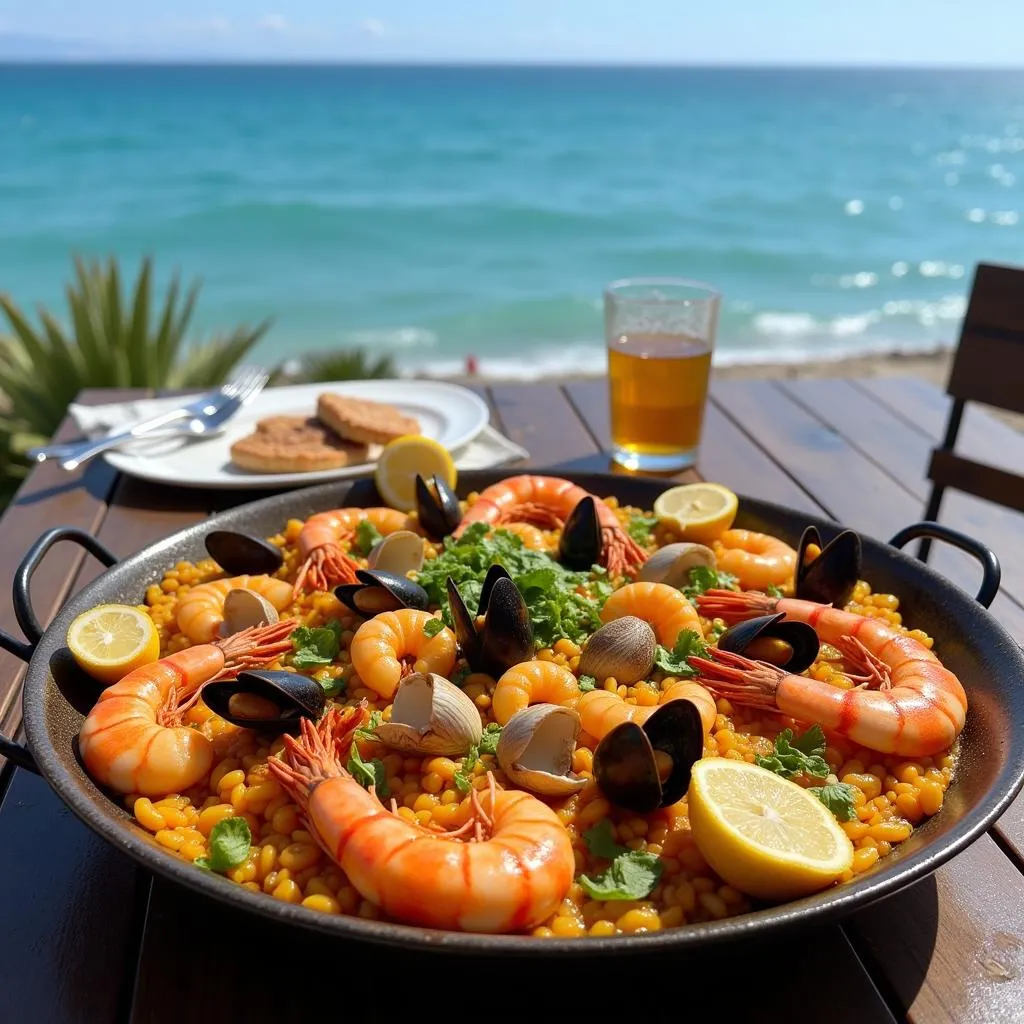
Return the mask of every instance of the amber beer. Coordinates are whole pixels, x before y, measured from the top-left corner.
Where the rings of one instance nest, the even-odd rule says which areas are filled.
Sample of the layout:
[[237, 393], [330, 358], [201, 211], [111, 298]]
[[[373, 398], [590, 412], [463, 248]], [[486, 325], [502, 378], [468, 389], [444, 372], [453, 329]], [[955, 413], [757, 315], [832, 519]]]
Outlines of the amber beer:
[[718, 295], [706, 287], [680, 281], [661, 280], [651, 283], [634, 281], [617, 283], [606, 291], [606, 318], [611, 427], [614, 460], [629, 469], [651, 471], [676, 471], [694, 464], [699, 446], [707, 396], [718, 307]]

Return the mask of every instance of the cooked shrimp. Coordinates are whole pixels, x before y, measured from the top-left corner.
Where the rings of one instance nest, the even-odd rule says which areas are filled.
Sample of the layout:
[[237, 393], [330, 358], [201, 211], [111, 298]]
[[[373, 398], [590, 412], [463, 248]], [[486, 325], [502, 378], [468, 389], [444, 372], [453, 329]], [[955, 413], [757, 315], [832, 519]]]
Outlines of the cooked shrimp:
[[293, 594], [296, 598], [307, 588], [324, 592], [339, 583], [352, 583], [356, 581], [355, 572], [359, 565], [340, 547], [343, 541], [351, 541], [360, 522], [368, 521], [383, 535], [411, 528], [407, 515], [389, 507], [357, 508], [352, 507], [332, 510], [316, 514], [306, 520], [298, 537], [299, 551], [304, 560], [294, 584]]
[[434, 619], [428, 612], [411, 609], [400, 609], [379, 614], [361, 625], [355, 633], [349, 651], [352, 664], [362, 681], [369, 689], [390, 700], [403, 676], [411, 672], [435, 673], [447, 677], [454, 666], [456, 658], [456, 636], [445, 626], [434, 637], [427, 637], [423, 627]]
[[742, 589], [765, 590], [770, 586], [783, 587], [792, 582], [795, 573], [797, 552], [777, 537], [742, 529], [731, 529], [724, 532], [714, 544], [718, 570], [736, 576]]
[[599, 561], [613, 575], [632, 574], [647, 558], [646, 553], [627, 533], [612, 509], [603, 501], [570, 481], [555, 477], [520, 475], [503, 480], [485, 489], [469, 509], [455, 532], [456, 538], [473, 522], [485, 522], [497, 526], [515, 522], [522, 522], [543, 528], [561, 528], [580, 501], [589, 496], [594, 498], [601, 531], [602, 545]]
[[704, 613], [736, 621], [781, 610], [788, 618], [810, 624], [822, 641], [838, 648], [860, 685], [844, 690], [805, 676], [791, 675], [770, 664], [753, 661], [712, 648], [707, 659], [689, 658], [709, 688], [736, 703], [771, 708], [805, 723], [817, 723], [872, 750], [909, 757], [927, 756], [946, 749], [956, 740], [965, 723], [967, 700], [963, 685], [926, 646], [880, 619], [861, 616], [827, 605], [793, 599], [778, 599], [759, 594], [737, 594], [726, 591], [709, 591], [698, 600]]
[[717, 717], [717, 708], [714, 696], [701, 684], [688, 680], [680, 680], [661, 693], [658, 705], [644, 706], [628, 703], [614, 692], [596, 689], [583, 695], [577, 707], [583, 730], [599, 741], [613, 729], [624, 722], [631, 721], [641, 725], [661, 706], [676, 700], [688, 700], [696, 706], [700, 714], [706, 738], [713, 727]]
[[516, 713], [532, 704], [547, 703], [574, 708], [580, 697], [579, 685], [575, 676], [567, 669], [553, 662], [541, 661], [527, 661], [511, 667], [499, 679], [492, 695], [492, 712], [498, 724], [503, 725]]
[[194, 643], [205, 644], [217, 638], [224, 619], [223, 614], [227, 595], [231, 590], [240, 589], [250, 590], [264, 598], [280, 613], [292, 603], [292, 587], [284, 581], [267, 575], [251, 576], [244, 575], [232, 578], [217, 580], [191, 587], [177, 600], [176, 615], [178, 629]]
[[691, 630], [703, 637], [699, 615], [688, 599], [677, 589], [662, 583], [643, 582], [628, 584], [613, 592], [604, 605], [600, 613], [601, 620], [605, 623], [627, 616], [634, 616], [648, 622], [654, 630], [660, 644], [670, 650], [674, 648], [680, 632], [684, 630]]
[[333, 707], [317, 727], [303, 718], [301, 739], [286, 737], [283, 758], [268, 761], [271, 772], [300, 807], [307, 827], [325, 851], [343, 870], [356, 891], [396, 920], [433, 928], [490, 933], [519, 932], [537, 926], [556, 910], [572, 884], [575, 865], [571, 839], [553, 810], [528, 792], [496, 790], [492, 775], [490, 790], [482, 797], [473, 789], [474, 821], [466, 825], [476, 833], [466, 841], [459, 841], [458, 834], [430, 832], [384, 808], [373, 793], [362, 788], [344, 769], [354, 730], [364, 721], [363, 708], [353, 708], [344, 713]]
[[84, 721], [79, 736], [79, 748], [87, 771], [96, 781], [121, 793], [136, 793], [152, 797], [180, 793], [199, 782], [211, 769], [214, 752], [212, 742], [198, 730], [180, 725], [182, 713], [199, 693], [205, 683], [235, 674], [239, 669], [267, 664], [292, 647], [289, 637], [297, 622], [285, 621], [268, 626], [250, 628], [226, 639], [193, 646], [132, 671], [102, 692]]

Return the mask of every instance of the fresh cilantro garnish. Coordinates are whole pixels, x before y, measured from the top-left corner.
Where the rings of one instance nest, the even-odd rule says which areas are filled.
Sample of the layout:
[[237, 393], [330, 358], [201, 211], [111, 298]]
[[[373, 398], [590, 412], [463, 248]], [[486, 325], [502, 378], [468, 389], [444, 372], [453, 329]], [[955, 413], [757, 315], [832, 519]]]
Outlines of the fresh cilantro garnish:
[[[431, 605], [440, 607], [446, 625], [453, 626], [445, 584], [450, 575], [471, 613], [477, 611], [484, 578], [492, 565], [501, 564], [508, 572], [523, 595], [530, 614], [536, 645], [551, 646], [562, 637], [579, 642], [601, 627], [599, 611], [612, 589], [605, 570], [596, 567], [589, 573], [571, 571], [551, 559], [546, 553], [525, 548], [520, 537], [500, 529], [490, 532], [489, 523], [472, 523], [459, 538], [447, 537], [440, 555], [427, 561], [417, 575], [417, 581], [427, 592]], [[578, 592], [582, 587], [589, 591], [589, 596]]]
[[351, 747], [350, 757], [347, 766], [347, 770], [359, 784], [366, 788], [374, 785], [376, 795], [382, 799], [388, 798], [390, 793], [386, 777], [386, 769], [382, 761], [378, 758], [374, 758], [369, 762], [364, 761], [359, 751], [357, 744], [353, 743]]
[[658, 884], [663, 870], [663, 865], [658, 855], [626, 849], [613, 842], [610, 823], [604, 819], [583, 835], [589, 851], [595, 856], [610, 860], [608, 868], [594, 879], [582, 874], [577, 881], [591, 898], [604, 901], [642, 899], [648, 896]]
[[755, 760], [758, 765], [786, 778], [802, 774], [817, 778], [826, 778], [831, 770], [823, 756], [826, 745], [826, 740], [820, 725], [815, 724], [797, 739], [793, 739], [793, 731], [789, 729], [784, 730], [775, 738], [774, 753], [767, 757], [757, 756]]
[[833, 814], [840, 821], [849, 821], [857, 818], [856, 808], [853, 802], [855, 787], [845, 783], [839, 782], [819, 787], [810, 787], [809, 792], [813, 793]]
[[485, 729], [479, 742], [471, 746], [453, 777], [456, 787], [462, 792], [468, 792], [472, 784], [473, 770], [482, 755], [495, 755], [500, 737], [502, 726], [491, 722]]
[[432, 638], [438, 635], [442, 630], [446, 628], [444, 621], [440, 618], [431, 618], [423, 625], [423, 633], [428, 638]]
[[346, 681], [340, 673], [335, 676], [325, 675], [317, 680], [324, 690], [327, 696], [335, 696], [346, 688]]
[[579, 688], [581, 692], [589, 692], [595, 689], [597, 684], [596, 678], [586, 674], [579, 676], [578, 681]]
[[244, 862], [249, 854], [251, 843], [251, 833], [247, 821], [242, 817], [230, 817], [217, 822], [211, 830], [208, 840], [208, 857], [195, 859], [194, 863], [201, 868], [217, 872], [224, 872]]
[[341, 626], [337, 621], [331, 620], [321, 627], [299, 626], [292, 632], [291, 639], [294, 650], [292, 662], [295, 667], [302, 669], [331, 664], [338, 655], [341, 644]]
[[355, 546], [357, 553], [364, 557], [368, 555], [370, 551], [383, 537], [380, 532], [367, 518], [357, 524], [355, 535]]
[[355, 730], [354, 737], [370, 741], [377, 741], [376, 730], [383, 720], [383, 716], [382, 712], [378, 710], [374, 710], [371, 714], [368, 722], [363, 726]]
[[688, 677], [695, 675], [696, 671], [689, 665], [687, 659], [692, 656], [702, 657], [706, 656], [707, 651], [705, 643], [699, 633], [693, 630], [682, 630], [678, 635], [674, 649], [670, 651], [660, 645], [656, 648], [655, 664], [665, 672], [673, 676]]
[[738, 579], [730, 574], [718, 571], [708, 566], [695, 566], [689, 570], [690, 583], [681, 589], [685, 596], [691, 600], [711, 589], [735, 589]]
[[472, 766], [467, 766], [465, 760], [453, 774], [453, 779], [459, 791], [467, 794], [472, 787]]
[[641, 513], [633, 512], [625, 527], [626, 531], [634, 541], [642, 546], [649, 544], [651, 532], [658, 522], [657, 518], [645, 516]]
[[769, 584], [765, 591], [768, 596], [776, 598], [781, 598], [783, 595], [783, 591], [777, 586], [773, 584]]
[[478, 744], [479, 754], [495, 755], [502, 730], [502, 726], [495, 723], [489, 723], [486, 727], [483, 733], [480, 743]]

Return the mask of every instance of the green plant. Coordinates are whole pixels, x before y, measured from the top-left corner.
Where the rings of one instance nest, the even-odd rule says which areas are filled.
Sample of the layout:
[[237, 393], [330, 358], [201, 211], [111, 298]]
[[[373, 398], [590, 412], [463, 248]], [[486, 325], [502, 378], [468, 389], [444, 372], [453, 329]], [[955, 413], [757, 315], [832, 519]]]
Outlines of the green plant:
[[145, 258], [128, 293], [124, 294], [117, 260], [85, 262], [75, 258], [75, 279], [66, 288], [69, 324], [66, 328], [47, 309], [39, 308], [36, 328], [7, 294], [0, 294], [0, 306], [12, 335], [0, 338], [0, 391], [6, 399], [0, 411], [0, 472], [5, 482], [14, 471], [25, 448], [52, 435], [78, 392], [87, 387], [206, 387], [220, 384], [269, 328], [269, 319], [252, 328], [244, 326], [197, 344], [185, 345], [200, 286], [194, 282], [182, 296], [177, 274], [172, 279], [162, 299], [154, 295], [151, 259]]
[[398, 375], [394, 360], [390, 355], [372, 356], [362, 349], [351, 349], [338, 351], [311, 353], [300, 358], [297, 372], [287, 373], [280, 367], [272, 378], [271, 384], [294, 383], [314, 383], [354, 379], [389, 378]]

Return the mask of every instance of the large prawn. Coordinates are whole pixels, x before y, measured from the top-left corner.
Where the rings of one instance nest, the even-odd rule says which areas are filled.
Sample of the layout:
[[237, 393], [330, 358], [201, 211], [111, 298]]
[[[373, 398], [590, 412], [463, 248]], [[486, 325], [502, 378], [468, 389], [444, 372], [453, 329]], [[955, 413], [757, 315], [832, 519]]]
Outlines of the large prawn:
[[121, 793], [135, 793], [152, 797], [180, 793], [199, 782], [211, 769], [214, 753], [212, 742], [200, 731], [181, 725], [181, 716], [206, 683], [235, 674], [238, 670], [268, 663], [291, 648], [290, 635], [297, 622], [285, 621], [268, 626], [252, 628], [212, 643], [193, 646], [133, 670], [102, 692], [84, 721], [79, 736], [79, 748], [87, 771], [96, 781]]
[[411, 528], [407, 514], [388, 507], [356, 508], [351, 507], [326, 511], [313, 515], [305, 521], [298, 538], [299, 551], [303, 561], [293, 588], [293, 594], [296, 598], [307, 589], [326, 591], [336, 584], [356, 582], [355, 571], [359, 566], [342, 548], [342, 542], [351, 542], [360, 523], [367, 521], [383, 535]]
[[587, 497], [594, 497], [602, 543], [599, 561], [612, 575], [632, 575], [643, 563], [648, 556], [625, 530], [613, 510], [603, 501], [572, 482], [562, 478], [530, 475], [521, 475], [505, 479], [483, 490], [463, 518], [455, 532], [456, 538], [473, 522], [485, 522], [495, 526], [518, 522], [549, 529], [561, 528], [581, 500]]
[[701, 673], [701, 681], [713, 691], [735, 703], [774, 709], [802, 722], [817, 723], [872, 750], [910, 757], [931, 755], [950, 747], [963, 728], [968, 704], [963, 685], [927, 647], [882, 620], [807, 601], [785, 598], [772, 598], [762, 594], [711, 590], [697, 599], [703, 614], [735, 622], [776, 611], [812, 626], [821, 640], [839, 648], [859, 686], [846, 690], [711, 647], [706, 658], [689, 658], [689, 663]]
[[[569, 835], [552, 809], [526, 792], [497, 790], [493, 780], [483, 800], [472, 790], [474, 819], [456, 833], [432, 833], [384, 808], [373, 792], [363, 789], [343, 767], [356, 728], [363, 724], [364, 706], [340, 710], [333, 707], [317, 726], [303, 718], [300, 739], [286, 737], [283, 759], [270, 758], [269, 769], [300, 808], [308, 828], [323, 849], [342, 868], [357, 892], [395, 919], [427, 927], [489, 933], [520, 932], [539, 925], [555, 911], [571, 886], [576, 867]], [[468, 842], [457, 838], [472, 829]]]

